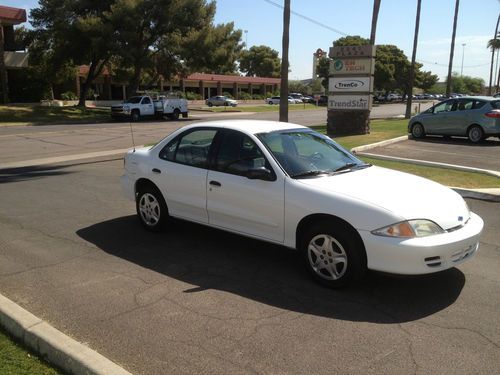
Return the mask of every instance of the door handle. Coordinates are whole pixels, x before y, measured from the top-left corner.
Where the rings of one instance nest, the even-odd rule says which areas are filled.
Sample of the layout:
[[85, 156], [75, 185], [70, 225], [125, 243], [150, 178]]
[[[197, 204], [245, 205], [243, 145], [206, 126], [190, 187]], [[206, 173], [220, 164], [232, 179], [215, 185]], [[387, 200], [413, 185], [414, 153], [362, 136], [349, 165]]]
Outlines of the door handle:
[[221, 183], [217, 181], [213, 181], [213, 180], [209, 182], [210, 185], [215, 186], [221, 187]]
[[156, 168], [153, 168], [152, 171], [154, 173], [160, 174], [161, 172], [162, 171]]

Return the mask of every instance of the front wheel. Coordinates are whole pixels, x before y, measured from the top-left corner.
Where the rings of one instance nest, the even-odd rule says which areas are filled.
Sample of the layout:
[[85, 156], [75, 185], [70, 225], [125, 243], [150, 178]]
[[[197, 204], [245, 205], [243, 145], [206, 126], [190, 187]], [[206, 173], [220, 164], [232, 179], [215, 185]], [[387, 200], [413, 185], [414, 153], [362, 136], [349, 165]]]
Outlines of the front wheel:
[[484, 137], [484, 132], [480, 126], [476, 125], [470, 128], [468, 132], [468, 139], [473, 143], [478, 143], [482, 141]]
[[133, 110], [131, 114], [131, 118], [132, 122], [138, 122], [140, 119], [140, 112], [137, 110]]
[[301, 249], [303, 253], [306, 266], [314, 278], [323, 285], [334, 288], [341, 287], [358, 280], [363, 276], [366, 270], [366, 255], [363, 246], [357, 238], [353, 234], [351, 229], [343, 225], [336, 225], [336, 223], [322, 223], [314, 226], [309, 229], [302, 238]]
[[158, 189], [152, 186], [145, 186], [136, 194], [136, 209], [138, 218], [145, 229], [154, 232], [158, 232], [163, 229], [169, 217], [166, 203], [162, 195], [158, 190]]
[[417, 139], [425, 137], [425, 131], [423, 125], [419, 123], [415, 123], [412, 127], [411, 132], [412, 136]]
[[176, 108], [173, 112], [172, 117], [174, 120], [178, 120], [180, 116], [180, 110]]

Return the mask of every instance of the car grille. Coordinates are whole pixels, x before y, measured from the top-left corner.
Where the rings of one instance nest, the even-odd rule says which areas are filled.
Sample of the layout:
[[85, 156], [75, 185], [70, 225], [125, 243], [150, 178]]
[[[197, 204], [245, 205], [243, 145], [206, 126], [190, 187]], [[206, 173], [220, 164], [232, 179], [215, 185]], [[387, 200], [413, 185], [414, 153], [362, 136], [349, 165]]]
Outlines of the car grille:
[[123, 111], [123, 107], [121, 106], [119, 107], [112, 107], [111, 111], [113, 112], [120, 113]]

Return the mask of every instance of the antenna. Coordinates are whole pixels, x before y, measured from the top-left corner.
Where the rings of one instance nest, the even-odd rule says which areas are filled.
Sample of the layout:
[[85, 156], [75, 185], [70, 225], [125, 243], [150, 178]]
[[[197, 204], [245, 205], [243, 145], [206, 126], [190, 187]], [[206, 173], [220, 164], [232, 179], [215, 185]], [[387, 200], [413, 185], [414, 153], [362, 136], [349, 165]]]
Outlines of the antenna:
[[130, 120], [129, 122], [131, 133], [132, 142], [133, 148], [133, 152], [135, 152], [136, 151], [135, 146], [134, 135], [133, 130], [132, 123]]

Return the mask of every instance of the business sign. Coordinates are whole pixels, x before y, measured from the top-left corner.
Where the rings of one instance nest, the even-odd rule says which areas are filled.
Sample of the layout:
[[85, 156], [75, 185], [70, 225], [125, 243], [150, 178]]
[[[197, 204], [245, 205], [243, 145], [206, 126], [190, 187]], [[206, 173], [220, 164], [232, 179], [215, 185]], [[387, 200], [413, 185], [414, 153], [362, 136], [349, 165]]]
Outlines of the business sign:
[[366, 93], [371, 91], [371, 77], [330, 77], [329, 80], [329, 91], [337, 93], [344, 92], [362, 92]]
[[334, 59], [330, 62], [330, 66], [329, 73], [332, 75], [336, 75], [367, 74], [374, 75], [374, 59], [370, 58], [350, 59]]
[[371, 95], [332, 95], [328, 97], [328, 109], [339, 110], [371, 110]]
[[334, 58], [346, 58], [367, 57], [371, 57], [375, 56], [375, 47], [372, 45], [364, 45], [360, 46], [340, 46], [330, 47], [329, 53], [329, 57]]

